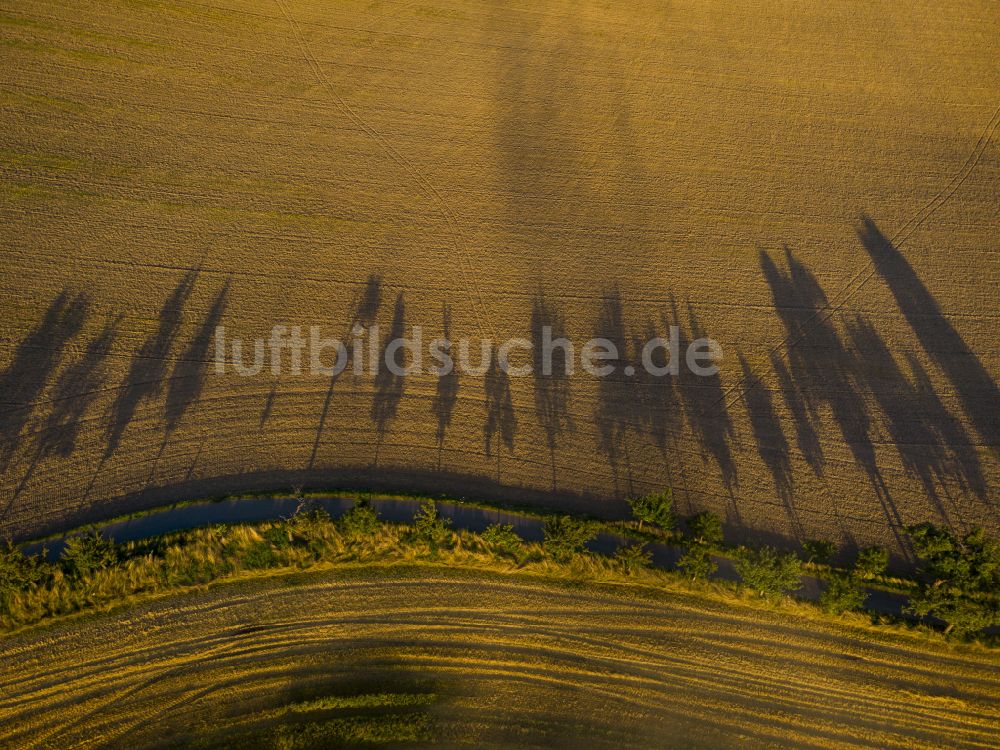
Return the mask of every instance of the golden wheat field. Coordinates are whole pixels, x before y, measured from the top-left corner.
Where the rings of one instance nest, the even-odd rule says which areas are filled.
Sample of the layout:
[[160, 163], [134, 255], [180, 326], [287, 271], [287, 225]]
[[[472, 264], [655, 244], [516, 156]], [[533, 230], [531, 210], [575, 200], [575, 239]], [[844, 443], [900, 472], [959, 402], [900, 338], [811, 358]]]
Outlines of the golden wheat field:
[[[162, 501], [260, 488], [366, 486], [496, 497], [620, 515], [627, 496], [672, 485], [681, 512], [709, 509], [724, 514], [732, 538], [796, 540], [821, 536], [846, 545], [885, 544], [900, 554], [899, 530], [918, 521], [996, 529], [1000, 460], [1000, 311], [999, 6], [988, 0], [785, 3], [419, 0], [394, 4], [377, 0], [7, 0], [0, 9], [0, 306], [0, 533], [19, 539]], [[217, 374], [212, 363], [215, 328], [252, 342], [280, 323], [347, 339], [356, 323], [475, 342], [537, 337], [543, 325], [578, 342], [597, 335], [619, 343], [621, 363], [637, 360], [639, 342], [678, 326], [683, 342], [710, 335], [725, 351], [718, 377], [692, 378], [437, 376]], [[135, 684], [135, 720], [151, 738], [162, 728], [146, 706], [183, 699], [184, 660], [202, 650], [241, 606], [221, 604], [218, 618], [161, 654], [164, 682]], [[627, 715], [681, 716], [639, 670], [610, 680]], [[757, 700], [737, 675], [746, 659], [775, 668], [782, 650], [744, 642], [728, 653], [725, 679], [741, 686], [740, 713]], [[206, 669], [249, 670], [245, 648], [289, 635], [279, 627], [234, 645]], [[610, 652], [576, 697], [585, 705], [617, 658]], [[509, 696], [521, 705], [545, 680], [541, 665]], [[302, 657], [331, 634], [318, 614]], [[930, 702], [925, 709], [959, 724], [961, 708]], [[95, 656], [94, 669], [130, 670], [112, 654]], [[84, 733], [90, 719], [80, 713], [77, 725], [33, 730]], [[872, 705], [903, 714], [916, 708], [871, 697]], [[37, 701], [51, 677], [18, 688]], [[570, 617], [559, 636], [584, 649]], [[82, 671], [71, 687], [102, 695]], [[412, 659], [449, 660], [429, 645]], [[824, 676], [859, 666], [815, 664]], [[829, 709], [870, 716], [861, 703]], [[644, 641], [642, 658], [668, 658]], [[523, 654], [509, 654], [514, 672], [526, 669]], [[797, 701], [800, 687], [788, 684], [782, 700]], [[278, 667], [258, 678], [280, 687]]]
[[410, 741], [447, 746], [510, 747], [988, 747], [997, 739], [1000, 692], [996, 655], [884, 636], [859, 626], [789, 622], [786, 616], [677, 593], [666, 599], [618, 588], [591, 589], [431, 566], [302, 573], [223, 585], [186, 597], [161, 599], [120, 613], [73, 619], [4, 639], [5, 657], [0, 673], [0, 736], [5, 747], [261, 747], [332, 746], [366, 722], [414, 729]]

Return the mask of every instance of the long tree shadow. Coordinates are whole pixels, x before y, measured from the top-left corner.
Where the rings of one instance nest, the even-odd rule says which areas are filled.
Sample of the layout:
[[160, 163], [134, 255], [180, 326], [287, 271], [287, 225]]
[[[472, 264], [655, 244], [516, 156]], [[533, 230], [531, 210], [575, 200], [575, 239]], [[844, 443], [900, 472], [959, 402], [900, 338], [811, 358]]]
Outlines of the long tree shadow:
[[216, 296], [207, 314], [187, 346], [176, 361], [168, 382], [165, 406], [165, 434], [160, 450], [153, 462], [150, 477], [154, 476], [159, 458], [184, 415], [192, 405], [200, 399], [204, 386], [210, 365], [214, 360], [210, 357], [216, 329], [221, 323], [228, 301], [231, 280], [227, 280]]
[[[445, 371], [439, 371], [435, 394], [431, 404], [431, 410], [436, 419], [437, 466], [440, 470], [443, 447], [447, 430], [451, 422], [458, 395], [460, 383], [460, 377], [457, 369], [452, 361], [450, 368]], [[451, 308], [445, 303], [443, 310], [443, 344], [440, 351], [448, 356], [452, 357], [451, 332]]]
[[378, 466], [379, 452], [392, 421], [395, 419], [405, 386], [405, 378], [401, 373], [408, 364], [401, 358], [401, 348], [391, 353], [393, 367], [390, 368], [390, 347], [394, 341], [403, 339], [405, 335], [405, 306], [403, 294], [401, 291], [396, 298], [392, 325], [381, 352], [374, 380], [374, 392], [370, 415], [376, 429], [377, 439], [373, 465]]
[[[675, 462], [671, 455], [682, 450], [684, 414], [679, 391], [679, 377], [683, 359], [680, 349], [673, 353], [666, 346], [657, 346], [649, 352], [650, 370], [642, 361], [636, 371], [636, 384], [641, 404], [640, 416], [642, 421], [642, 428], [652, 440], [666, 468], [669, 486], [676, 488], [682, 484], [690, 504], [690, 493], [683, 461]], [[665, 312], [660, 319], [665, 330], [660, 332], [652, 321], [647, 322], [643, 339], [633, 339], [633, 351], [640, 352], [640, 360], [642, 348], [655, 339], [670, 340], [672, 323]], [[667, 371], [669, 365], [676, 366], [676, 374]], [[671, 311], [675, 306], [672, 295], [669, 301]], [[678, 361], [671, 361], [675, 355]]]
[[258, 427], [263, 428], [270, 418], [272, 414], [278, 392], [279, 380], [275, 378], [266, 398], [259, 418]]
[[917, 402], [926, 422], [936, 434], [953, 459], [953, 477], [959, 484], [961, 489], [973, 492], [984, 502], [989, 502], [989, 495], [978, 452], [963, 424], [943, 403], [934, 388], [928, 373], [911, 352], [905, 352], [904, 356], [914, 379], [914, 386]]
[[486, 417], [484, 424], [484, 439], [486, 454], [490, 458], [496, 450], [497, 472], [497, 481], [500, 482], [501, 468], [501, 444], [507, 447], [508, 452], [513, 453], [515, 438], [518, 426], [516, 412], [513, 405], [509, 374], [501, 365], [496, 346], [491, 353], [491, 359], [484, 380]]
[[777, 494], [784, 504], [793, 528], [798, 539], [802, 539], [803, 531], [793, 504], [793, 471], [790, 459], [790, 448], [772, 399], [771, 393], [754, 372], [741, 353], [739, 357], [742, 371], [742, 398], [749, 417], [752, 432], [758, 453], [771, 474]]
[[770, 287], [776, 310], [785, 327], [788, 341], [788, 368], [791, 378], [796, 384], [810, 415], [817, 415], [822, 404], [829, 406], [836, 422], [857, 463], [865, 470], [880, 496], [887, 496], [887, 491], [878, 467], [870, 434], [871, 418], [864, 398], [855, 381], [855, 358], [845, 346], [832, 323], [816, 313], [829, 307], [827, 297], [817, 279], [786, 247], [785, 254], [788, 272], [781, 272], [767, 253], [761, 251], [760, 262], [764, 275]]
[[72, 454], [82, 426], [85, 413], [100, 393], [107, 379], [106, 361], [117, 333], [120, 317], [109, 321], [103, 330], [90, 341], [82, 357], [65, 368], [58, 376], [52, 388], [49, 411], [35, 434], [36, 450], [23, 477], [14, 491], [3, 513], [3, 519], [7, 516], [42, 461], [51, 456], [67, 457]]
[[6, 472], [21, 443], [22, 433], [46, 384], [62, 358], [64, 347], [82, 328], [89, 306], [89, 298], [83, 293], [73, 295], [63, 290], [49, 305], [38, 327], [29, 333], [20, 343], [10, 364], [0, 377], [0, 472]]
[[[736, 522], [739, 523], [740, 514], [732, 492], [738, 481], [736, 465], [732, 454], [732, 445], [736, 440], [735, 427], [727, 406], [719, 372], [709, 376], [696, 375], [684, 363], [680, 367], [679, 390], [684, 407], [685, 418], [703, 453], [710, 456], [719, 469], [724, 486], [732, 501]], [[687, 328], [682, 323], [675, 303], [673, 310], [673, 319], [679, 330], [679, 350], [683, 355], [693, 341], [708, 337], [690, 304], [687, 309], [688, 317]]]
[[534, 395], [536, 416], [545, 434], [551, 467], [551, 479], [553, 491], [557, 488], [555, 455], [560, 437], [564, 431], [574, 429], [569, 409], [571, 395], [567, 361], [568, 355], [565, 349], [552, 346], [549, 352], [545, 352], [546, 335], [550, 343], [568, 341], [564, 317], [538, 292], [533, 302], [530, 329], [530, 336], [532, 344], [532, 370], [534, 378]]
[[566, 174], [583, 173], [579, 150], [568, 147], [576, 121], [573, 111], [585, 98], [579, 88], [577, 66], [564, 64], [568, 41], [579, 26], [579, 19], [570, 16], [562, 19], [562, 32], [556, 39], [556, 49], [551, 49], [551, 37], [542, 44], [537, 36], [544, 34], [536, 18], [514, 10], [501, 3], [489, 14], [489, 21], [483, 29], [484, 37], [497, 51], [493, 94], [495, 106], [493, 136], [497, 154], [502, 159], [506, 209], [512, 224], [517, 225], [537, 218], [539, 207], [537, 195], [558, 194], [566, 198], [567, 211], [581, 211], [572, 198], [585, 195], [587, 181], [580, 179], [565, 179]]
[[847, 326], [848, 336], [858, 351], [859, 367], [867, 390], [874, 398], [886, 420], [886, 426], [906, 472], [919, 478], [925, 492], [935, 505], [942, 521], [954, 527], [938, 489], [947, 492], [946, 478], [953, 477], [962, 487], [971, 489], [981, 497], [985, 497], [985, 486], [976, 454], [970, 449], [969, 440], [960, 424], [949, 415], [932, 390], [926, 373], [913, 358], [909, 361], [915, 376], [913, 381], [903, 372], [882, 338], [867, 319], [857, 315]]
[[622, 301], [620, 292], [616, 289], [604, 295], [594, 331], [595, 338], [607, 340], [613, 348], [608, 358], [599, 365], [613, 368], [610, 373], [599, 378], [597, 400], [594, 414], [598, 450], [607, 458], [612, 470], [617, 494], [621, 496], [621, 464], [624, 463], [626, 476], [626, 495], [634, 495], [631, 459], [628, 438], [628, 430], [641, 430], [643, 425], [642, 406], [636, 386], [636, 374], [640, 371], [636, 366], [632, 342], [626, 331]]
[[192, 291], [198, 272], [192, 269], [185, 274], [160, 309], [157, 328], [143, 343], [132, 358], [126, 377], [110, 409], [105, 450], [103, 460], [107, 460], [116, 450], [127, 427], [135, 416], [135, 412], [144, 400], [157, 398], [162, 391], [168, 365], [168, 357], [181, 325], [184, 308]]
[[[636, 386], [642, 406], [640, 414], [643, 428], [665, 459], [670, 445], [676, 436], [676, 427], [671, 420], [677, 413], [678, 401], [673, 377], [669, 374], [663, 375], [651, 371], [644, 366], [639, 366], [636, 371]], [[645, 338], [633, 337], [632, 348], [633, 352], [641, 352], [645, 343], [663, 337], [650, 320], [645, 326]], [[663, 347], [657, 347], [650, 352], [650, 363], [653, 368], [662, 369], [668, 366], [669, 352]]]
[[216, 328], [220, 325], [227, 305], [231, 282], [227, 280], [225, 284], [217, 294], [207, 314], [193, 337], [175, 364], [168, 386], [165, 408], [166, 431], [169, 435], [176, 429], [180, 421], [191, 405], [199, 399], [204, 386], [209, 367], [212, 361], [209, 354], [212, 350]]
[[[376, 319], [381, 302], [382, 279], [380, 275], [370, 274], [362, 291], [355, 301], [352, 316], [341, 339], [346, 349], [348, 362], [352, 362], [356, 356], [364, 355], [354, 351], [355, 328], [359, 327], [366, 328], [371, 326]], [[307, 470], [314, 467], [336, 385], [342, 375], [348, 370], [347, 366], [343, 370], [331, 376], [325, 397], [310, 456], [307, 466]]]
[[877, 271], [888, 286], [905, 317], [929, 357], [948, 377], [969, 420], [987, 446], [1000, 457], [1000, 389], [978, 358], [946, 317], [937, 301], [921, 280], [905, 257], [883, 234], [870, 217], [864, 215], [857, 230], [860, 240], [871, 257]]
[[[827, 297], [817, 279], [786, 247], [785, 258], [788, 270], [782, 271], [765, 251], [760, 252], [760, 265], [771, 292], [775, 308], [785, 328], [788, 354], [786, 380], [794, 385], [784, 397], [796, 398], [801, 395], [806, 414], [818, 421], [821, 406], [828, 407], [854, 460], [865, 472], [902, 549], [906, 549], [899, 534], [902, 522], [880, 470], [870, 434], [871, 418], [864, 395], [858, 383], [857, 360], [844, 344], [830, 320], [821, 313], [829, 307]], [[823, 461], [819, 453], [812, 453], [814, 460]]]
[[772, 352], [770, 356], [772, 366], [778, 379], [778, 384], [787, 407], [795, 424], [797, 445], [804, 458], [817, 477], [823, 476], [824, 458], [821, 443], [813, 423], [817, 416], [814, 412], [810, 413], [811, 404], [807, 402], [800, 386], [793, 380], [790, 372], [777, 352]]
[[97, 398], [108, 379], [107, 359], [111, 353], [122, 318], [118, 316], [107, 322], [103, 329], [91, 339], [82, 357], [68, 366], [57, 378], [53, 391], [52, 409], [44, 420], [39, 435], [38, 443], [39, 453], [42, 458], [53, 456], [68, 457], [73, 451], [81, 429], [84, 415]]

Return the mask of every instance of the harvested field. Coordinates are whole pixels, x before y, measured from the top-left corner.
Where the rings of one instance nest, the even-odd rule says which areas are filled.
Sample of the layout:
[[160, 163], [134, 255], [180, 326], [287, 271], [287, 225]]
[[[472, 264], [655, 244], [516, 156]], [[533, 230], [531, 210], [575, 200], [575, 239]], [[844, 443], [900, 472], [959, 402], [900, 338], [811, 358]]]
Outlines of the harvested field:
[[167, 598], [116, 614], [77, 619], [3, 638], [4, 661], [0, 676], [0, 739], [5, 747], [176, 746], [232, 747], [250, 736], [262, 747], [268, 738], [307, 736], [302, 722], [326, 727], [328, 743], [365, 702], [382, 706], [382, 717], [418, 712], [422, 742], [490, 746], [687, 747], [985, 747], [996, 743], [1000, 694], [997, 656], [831, 624], [789, 622], [786, 616], [679, 594], [664, 600], [619, 589], [556, 586], [529, 579], [429, 567], [309, 573], [217, 586], [207, 592]]
[[[1000, 287], [999, 8], [994, 2], [824, 2], [739, 10], [731, 3], [476, 2], [446, 0], [406, 3], [299, 0], [11, 0], [0, 12], [0, 259], [0, 534], [20, 538], [168, 500], [265, 487], [353, 485], [500, 497], [621, 515], [625, 496], [673, 485], [681, 512], [710, 509], [724, 514], [732, 537], [786, 542], [821, 536], [845, 545], [885, 544], [900, 554], [900, 527], [927, 520], [962, 530], [977, 524], [1000, 529], [1000, 356], [996, 344]], [[464, 375], [459, 378], [216, 374], [211, 363], [216, 325], [248, 340], [267, 337], [273, 325], [323, 326], [324, 336], [348, 337], [354, 322], [457, 339], [537, 338], [544, 324], [578, 342], [599, 334], [620, 344], [623, 364], [639, 357], [634, 342], [679, 326], [686, 341], [706, 334], [720, 341], [726, 357], [717, 378], [509, 378]]]

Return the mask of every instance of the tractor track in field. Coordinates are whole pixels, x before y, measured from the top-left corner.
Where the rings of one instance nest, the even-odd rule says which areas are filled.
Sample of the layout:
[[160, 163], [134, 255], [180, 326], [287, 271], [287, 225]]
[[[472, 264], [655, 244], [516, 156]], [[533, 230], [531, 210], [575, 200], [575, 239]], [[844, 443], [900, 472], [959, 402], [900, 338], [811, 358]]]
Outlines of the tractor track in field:
[[[250, 699], [249, 708], [236, 714], [238, 727], [273, 716], [285, 698], [275, 688], [291, 678], [304, 685], [356, 680], [363, 673], [411, 672], [435, 681], [442, 696], [439, 721], [522, 725], [567, 733], [599, 705], [616, 709], [592, 714], [616, 743], [652, 744], [667, 731], [684, 738], [698, 726], [716, 742], [736, 735], [751, 746], [798, 745], [805, 741], [842, 747], [928, 747], [945, 737], [955, 747], [976, 746], [1000, 728], [988, 710], [1000, 697], [991, 674], [993, 657], [950, 652], [938, 646], [894, 639], [866, 640], [851, 628], [810, 622], [792, 623], [778, 613], [712, 604], [693, 595], [618, 598], [611, 589], [587, 590], [487, 574], [428, 568], [397, 573], [392, 570], [309, 573], [291, 588], [279, 578], [244, 581], [145, 603], [130, 611], [65, 622], [0, 638], [5, 653], [0, 735], [11, 748], [70, 742], [85, 746], [129, 734], [131, 747], [139, 748], [171, 731], [178, 742], [188, 726], [225, 730], [229, 720], [209, 718]], [[101, 655], [76, 662], [79, 645], [100, 642]], [[66, 721], [51, 723], [52, 712], [69, 705], [79, 706]], [[953, 685], [945, 698], [932, 691], [944, 678]]]
[[[453, 235], [452, 249], [458, 259], [465, 287], [471, 291], [470, 301], [482, 338], [486, 337], [485, 332], [489, 325], [489, 316], [485, 314], [481, 292], [477, 281], [470, 276], [466, 240], [459, 224], [450, 207], [436, 187], [402, 154], [379, 132], [366, 123], [339, 95], [309, 46], [298, 23], [289, 11], [284, 0], [274, 0], [294, 31], [297, 42], [319, 82], [334, 102], [339, 110], [363, 132], [377, 142], [382, 149], [409, 174], [423, 192], [434, 200], [446, 220]], [[495, 340], [495, 333], [490, 337]]]

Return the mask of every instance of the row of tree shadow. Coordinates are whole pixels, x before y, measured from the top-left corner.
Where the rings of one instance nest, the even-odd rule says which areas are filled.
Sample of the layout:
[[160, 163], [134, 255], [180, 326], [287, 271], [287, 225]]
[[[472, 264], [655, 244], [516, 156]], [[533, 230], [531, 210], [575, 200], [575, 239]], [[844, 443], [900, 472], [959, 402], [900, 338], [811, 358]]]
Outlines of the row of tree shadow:
[[[768, 352], [769, 367], [757, 373], [742, 353], [737, 354], [740, 370], [737, 387], [725, 390], [719, 376], [697, 377], [682, 367], [678, 376], [655, 377], [639, 365], [642, 343], [676, 325], [681, 330], [680, 351], [692, 340], [708, 335], [690, 304], [683, 316], [672, 300], [658, 325], [650, 321], [641, 337], [628, 337], [620, 294], [605, 296], [594, 334], [613, 340], [623, 354], [622, 364], [632, 364], [638, 377], [617, 376], [601, 380], [594, 417], [600, 450], [607, 456], [617, 481], [624, 468], [626, 493], [633, 495], [628, 433], [648, 437], [661, 451], [669, 471], [672, 456], [684, 451], [678, 440], [686, 433], [694, 438], [704, 459], [717, 465], [724, 488], [732, 500], [733, 522], [741, 523], [733, 491], [738, 481], [734, 450], [739, 448], [731, 406], [742, 402], [755, 450], [771, 475], [777, 496], [784, 502], [795, 534], [804, 535], [793, 504], [795, 443], [798, 454], [817, 477], [824, 478], [829, 458], [820, 437], [831, 420], [855, 463], [864, 471], [892, 529], [902, 529], [904, 525], [879, 465], [875, 441], [880, 425], [898, 456], [906, 474], [915, 477], [943, 520], [951, 525], [957, 493], [970, 494], [988, 503], [990, 490], [983, 473], [981, 447], [1000, 457], [1000, 390], [904, 256], [867, 216], [856, 230], [874, 268], [887, 285], [927, 358], [944, 376], [974, 435], [935, 390], [930, 374], [914, 351], [904, 351], [899, 360], [872, 320], [863, 314], [843, 314], [829, 299], [815, 275], [786, 247], [783, 268], [766, 252], [760, 253], [760, 265], [786, 336], [781, 345]], [[550, 409], [538, 409], [552, 449], [565, 422]], [[566, 403], [569, 398], [552, 384], [538, 382], [539, 404]], [[776, 400], [781, 398], [792, 425], [788, 435]]]
[[[783, 345], [769, 353], [769, 369], [757, 372], [740, 353], [738, 386], [726, 390], [720, 375], [698, 376], [683, 366], [676, 375], [656, 376], [641, 364], [644, 343], [677, 327], [681, 356], [691, 341], [709, 335], [692, 306], [669, 299], [659, 317], [630, 332], [621, 293], [613, 289], [600, 298], [593, 334], [616, 344], [613, 374], [599, 379], [592, 417], [598, 449], [608, 460], [618, 495], [634, 495], [635, 445], [654, 445], [674, 484], [692, 448], [718, 469], [738, 525], [740, 510], [733, 493], [739, 482], [734, 452], [740, 449], [732, 408], [740, 401], [748, 417], [750, 435], [796, 530], [801, 529], [793, 504], [795, 452], [818, 478], [828, 471], [822, 420], [831, 419], [856, 463], [864, 471], [893, 528], [903, 526], [877, 459], [874, 435], [882, 424], [906, 471], [917, 478], [945, 521], [952, 488], [989, 499], [976, 440], [936, 392], [930, 374], [911, 350], [897, 358], [872, 321], [861, 314], [839, 315], [814, 274], [787, 248], [781, 265], [763, 251], [759, 262], [786, 334]], [[182, 349], [178, 337], [198, 272], [186, 272], [160, 308], [156, 327], [132, 354], [124, 380], [115, 387], [108, 382], [108, 363], [120, 329], [121, 316], [108, 319], [76, 359], [63, 366], [64, 350], [83, 328], [92, 305], [88, 295], [63, 292], [51, 302], [39, 326], [22, 341], [0, 379], [0, 471], [6, 472], [24, 440], [33, 440], [29, 465], [7, 510], [42, 459], [72, 454], [84, 417], [102, 391], [115, 393], [104, 419], [105, 440], [101, 464], [115, 452], [142, 403], [162, 400], [164, 437], [160, 452], [201, 393], [209, 371], [216, 327], [222, 322], [230, 292], [229, 282], [222, 285]], [[967, 346], [908, 262], [870, 219], [864, 217], [857, 234], [931, 363], [943, 374], [981, 444], [1000, 454], [1000, 392], [978, 357]], [[532, 301], [529, 337], [532, 341], [534, 411], [546, 441], [553, 491], [557, 488], [557, 453], [567, 433], [574, 430], [573, 379], [562, 356], [553, 356], [549, 375], [543, 369], [543, 332], [549, 330], [551, 339], [570, 338], [560, 303], [539, 292]], [[501, 451], [513, 452], [519, 426], [509, 378], [494, 350], [482, 381], [485, 409], [482, 426], [484, 452], [496, 460], [499, 483]], [[398, 413], [407, 378], [386, 368], [384, 352], [375, 376], [370, 418], [377, 437], [374, 461]], [[439, 377], [430, 406], [439, 459], [464, 381], [457, 368]], [[373, 273], [359, 291], [342, 338], [353, 361], [353, 330], [375, 324], [384, 301], [382, 277]], [[306, 469], [314, 469], [338, 381], [353, 370], [349, 367], [329, 379]], [[386, 342], [406, 336], [406, 302], [402, 291], [396, 295]], [[261, 412], [260, 425], [266, 424], [279, 392], [276, 380]], [[444, 339], [452, 337], [451, 309], [442, 309]], [[666, 366], [667, 351], [653, 350], [653, 365]], [[783, 399], [788, 420], [781, 418], [776, 399]]]
[[[709, 335], [692, 306], [669, 300], [659, 320], [649, 320], [640, 334], [628, 331], [622, 295], [613, 289], [601, 298], [593, 335], [614, 342], [618, 357], [609, 361], [614, 373], [598, 380], [593, 416], [598, 450], [608, 459], [619, 494], [634, 495], [632, 445], [653, 444], [670, 472], [684, 463], [674, 457], [688, 451], [680, 444], [691, 434], [704, 460], [717, 466], [737, 523], [737, 432], [731, 408], [739, 400], [745, 409], [755, 449], [772, 476], [776, 494], [784, 502], [794, 529], [801, 529], [793, 504], [793, 440], [799, 455], [817, 477], [823, 478], [828, 460], [821, 439], [823, 420], [832, 420], [857, 465], [864, 471], [893, 528], [903, 527], [875, 453], [876, 425], [882, 424], [907, 473], [916, 477], [944, 520], [950, 522], [948, 503], [952, 489], [989, 499], [977, 443], [936, 392], [929, 374], [915, 353], [907, 350], [900, 362], [870, 319], [860, 314], [841, 316], [840, 330], [834, 321], [835, 309], [814, 274], [786, 248], [783, 269], [765, 252], [759, 260], [785, 331], [784, 345], [769, 353], [770, 371], [757, 373], [741, 353], [737, 397], [732, 399], [719, 374], [704, 377], [681, 366], [677, 375], [656, 376], [641, 365], [643, 344], [655, 337], [667, 337], [673, 325], [679, 330], [679, 351], [683, 354], [690, 342]], [[904, 257], [867, 217], [858, 228], [858, 236], [928, 356], [947, 378], [981, 443], [998, 453], [1000, 396], [996, 385]], [[553, 356], [550, 374], [543, 374], [543, 330], [553, 339], [569, 338], [560, 305], [539, 291], [532, 302], [530, 329], [535, 416], [544, 434], [551, 467], [552, 489], [557, 485], [556, 453], [567, 432], [574, 431], [573, 384], [562, 356]], [[519, 427], [509, 379], [494, 352], [483, 382], [485, 401], [483, 434], [485, 454], [496, 457], [499, 482], [501, 448], [512, 452]], [[381, 357], [370, 414], [381, 444], [395, 419], [406, 379], [389, 371]], [[440, 377], [431, 406], [439, 451], [452, 420], [461, 385], [457, 369]], [[381, 278], [372, 275], [359, 299], [350, 326], [374, 323], [381, 303]], [[405, 303], [401, 292], [395, 302], [389, 340], [406, 334]], [[775, 399], [782, 398], [793, 426], [788, 437]], [[444, 339], [451, 336], [451, 312], [443, 307]], [[653, 350], [653, 365], [666, 366], [666, 350]], [[318, 449], [325, 420], [325, 408], [314, 443]], [[332, 378], [327, 403], [337, 381]], [[632, 443], [630, 433], [643, 439]]]
[[185, 347], [171, 359], [198, 272], [193, 270], [185, 274], [159, 309], [156, 327], [131, 356], [125, 379], [118, 385], [110, 384], [109, 371], [123, 316], [112, 315], [85, 344], [82, 353], [73, 361], [66, 350], [84, 327], [93, 306], [88, 294], [63, 291], [50, 303], [39, 326], [20, 342], [7, 369], [0, 376], [0, 390], [3, 400], [0, 410], [0, 472], [7, 473], [15, 456], [27, 440], [31, 455], [27, 467], [3, 513], [5, 518], [42, 460], [51, 456], [69, 457], [74, 451], [86, 415], [103, 392], [113, 391], [114, 397], [102, 420], [106, 438], [100, 464], [113, 454], [142, 403], [163, 397], [164, 447], [191, 406], [199, 399], [208, 373], [216, 325], [220, 324], [227, 305], [230, 283], [223, 284]]
[[[916, 479], [944, 522], [952, 524], [957, 493], [970, 494], [987, 503], [991, 489], [983, 474], [981, 447], [1000, 457], [1000, 389], [903, 255], [867, 216], [858, 225], [857, 235], [925, 353], [925, 359], [910, 349], [897, 358], [873, 321], [863, 314], [840, 314], [813, 273], [786, 248], [783, 269], [764, 251], [759, 262], [786, 335], [782, 344], [768, 353], [769, 369], [756, 372], [743, 354], [738, 354], [739, 380], [734, 399], [718, 374], [704, 378], [681, 366], [677, 375], [654, 376], [640, 363], [643, 344], [676, 326], [680, 332], [679, 351], [683, 353], [691, 341], [709, 335], [690, 304], [684, 311], [671, 299], [658, 321], [648, 320], [641, 335], [629, 334], [621, 295], [615, 290], [603, 296], [593, 335], [613, 341], [619, 353], [612, 376], [600, 379], [593, 417], [599, 450], [608, 458], [619, 492], [634, 496], [631, 445], [656, 445], [670, 474], [683, 465], [681, 441], [692, 435], [704, 460], [715, 464], [732, 503], [735, 524], [741, 522], [733, 491], [738, 482], [734, 450], [739, 449], [732, 405], [741, 401], [756, 451], [771, 475], [777, 496], [784, 502], [794, 530], [803, 535], [793, 503], [794, 476], [792, 443], [815, 476], [823, 479], [829, 458], [823, 447], [824, 421], [832, 421], [856, 464], [864, 471], [892, 529], [904, 526], [878, 461], [876, 441], [880, 426], [898, 456], [905, 472]], [[573, 429], [570, 382], [556, 360], [552, 375], [541, 375], [540, 362], [535, 361], [535, 409], [552, 461], [552, 484], [556, 484], [555, 453], [564, 432]], [[555, 304], [540, 294], [533, 304], [531, 332], [536, 358], [541, 352], [542, 329], [551, 327], [553, 338], [565, 335], [565, 320]], [[949, 384], [948, 392], [974, 430], [972, 435], [938, 392], [923, 361], [934, 364]], [[502, 424], [502, 399], [494, 398], [487, 426]], [[781, 397], [792, 424], [788, 436], [776, 400]], [[652, 363], [663, 368], [668, 354], [657, 348]], [[507, 392], [500, 372], [494, 391]], [[507, 430], [505, 443], [512, 444], [514, 430]], [[630, 433], [644, 439], [630, 443]]]
[[[928, 360], [940, 370], [976, 435], [971, 434], [934, 388], [931, 375], [913, 350], [906, 350], [897, 358], [873, 321], [865, 315], [839, 313], [839, 306], [831, 303], [817, 279], [786, 247], [783, 269], [767, 254], [761, 253], [761, 266], [786, 333], [783, 351], [770, 353], [775, 380], [794, 423], [794, 439], [800, 454], [816, 476], [823, 476], [826, 458], [819, 436], [820, 416], [829, 414], [856, 464], [862, 468], [894, 529], [904, 526], [878, 462], [873, 436], [878, 422], [906, 472], [916, 478], [944, 521], [952, 524], [955, 491], [988, 501], [989, 489], [982, 470], [980, 445], [1000, 456], [1000, 390], [904, 256], [867, 216], [856, 230], [874, 268], [887, 286]], [[789, 443], [775, 414], [770, 391], [743, 362], [743, 393], [758, 450], [771, 472], [778, 493], [791, 509], [792, 474]]]

